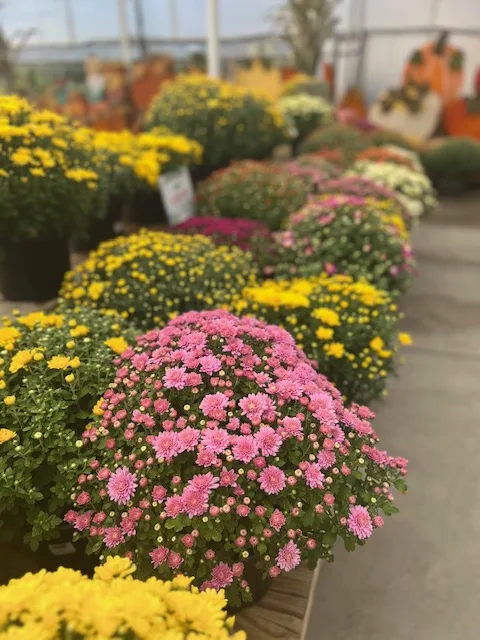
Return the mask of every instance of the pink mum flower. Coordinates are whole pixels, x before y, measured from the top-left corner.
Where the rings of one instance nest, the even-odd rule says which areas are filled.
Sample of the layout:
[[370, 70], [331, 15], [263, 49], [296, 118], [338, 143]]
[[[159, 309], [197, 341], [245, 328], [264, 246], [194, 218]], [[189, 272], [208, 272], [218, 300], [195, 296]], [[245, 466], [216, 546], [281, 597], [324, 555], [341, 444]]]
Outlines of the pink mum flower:
[[156, 568], [165, 562], [168, 556], [169, 552], [167, 548], [163, 546], [159, 546], [151, 552], [149, 554], [151, 558], [154, 568]]
[[200, 409], [205, 416], [218, 420], [224, 420], [226, 416], [225, 408], [228, 404], [229, 400], [227, 396], [220, 392], [213, 394], [209, 394], [205, 396], [200, 404]]
[[179, 568], [183, 562], [184, 561], [182, 557], [179, 553], [172, 551], [170, 551], [168, 555], [167, 561], [170, 568], [175, 569]]
[[283, 426], [285, 433], [287, 437], [297, 437], [301, 435], [303, 431], [302, 424], [299, 418], [295, 417], [290, 417], [286, 416], [282, 420], [278, 422]]
[[286, 545], [279, 550], [276, 560], [277, 566], [281, 569], [287, 572], [291, 571], [299, 565], [301, 560], [301, 555], [299, 549], [295, 543], [291, 539]]
[[286, 485], [286, 480], [285, 473], [279, 468], [271, 464], [262, 470], [259, 476], [260, 487], [268, 494], [278, 494]]
[[64, 519], [64, 521], [70, 524], [73, 524], [75, 521], [77, 517], [77, 512], [73, 510], [69, 510], [65, 515], [63, 519]]
[[232, 584], [234, 576], [233, 572], [229, 565], [223, 562], [222, 561], [212, 569], [212, 579], [211, 581], [215, 589], [218, 590], [225, 588]]
[[305, 472], [305, 481], [308, 486], [313, 489], [319, 488], [323, 488], [323, 483], [325, 479], [324, 475], [321, 471], [319, 463], [311, 463], [307, 462]]
[[276, 455], [280, 448], [282, 443], [282, 439], [278, 433], [271, 427], [263, 425], [255, 435], [255, 439], [260, 449], [261, 453], [265, 456], [271, 456]]
[[219, 479], [210, 472], [202, 474], [198, 474], [193, 477], [190, 483], [191, 486], [200, 491], [203, 491], [209, 493], [214, 489], [218, 488], [219, 484]]
[[278, 532], [285, 525], [286, 521], [286, 519], [284, 515], [277, 509], [276, 508], [270, 517], [269, 522], [270, 526], [276, 530]]
[[239, 401], [239, 405], [242, 410], [242, 415], [245, 415], [249, 420], [258, 421], [262, 419], [263, 415], [275, 409], [275, 406], [271, 399], [267, 394], [261, 393], [250, 394]]
[[118, 469], [110, 476], [107, 487], [107, 491], [110, 498], [115, 502], [122, 505], [127, 504], [131, 499], [135, 493], [138, 484], [135, 475], [132, 474], [127, 467], [122, 467]]
[[103, 540], [105, 544], [108, 548], [113, 548], [117, 546], [124, 541], [124, 537], [122, 532], [119, 527], [110, 527], [105, 530], [105, 534]]
[[222, 453], [229, 446], [230, 440], [230, 436], [229, 432], [225, 429], [221, 429], [217, 427], [216, 428], [210, 429], [204, 434], [202, 439], [202, 443], [208, 451], [212, 451], [217, 454]]
[[165, 375], [163, 377], [163, 382], [166, 388], [173, 388], [179, 390], [184, 389], [187, 383], [187, 376], [185, 367], [172, 367], [166, 369]]
[[258, 445], [253, 436], [249, 435], [245, 435], [243, 436], [239, 436], [236, 438], [234, 446], [232, 448], [233, 455], [235, 459], [245, 463], [249, 463], [257, 455], [258, 451]]
[[74, 528], [80, 531], [87, 529], [90, 525], [91, 520], [92, 516], [91, 517], [91, 512], [85, 512], [87, 513], [79, 514], [76, 518], [76, 519], [74, 523]]
[[220, 486], [230, 486], [234, 487], [237, 485], [236, 481], [239, 475], [233, 470], [228, 470], [224, 466], [220, 475]]
[[153, 447], [156, 453], [157, 459], [163, 458], [170, 459], [177, 455], [179, 451], [178, 432], [166, 431], [161, 433], [153, 439]]
[[185, 451], [193, 451], [197, 445], [200, 439], [200, 430], [190, 427], [186, 427], [178, 433], [178, 453], [181, 453]]
[[212, 355], [207, 355], [199, 359], [200, 368], [201, 372], [211, 375], [216, 372], [220, 370], [222, 366], [222, 361]]
[[373, 526], [371, 517], [366, 507], [358, 505], [350, 507], [350, 514], [347, 521], [348, 529], [361, 540], [369, 538], [373, 532]]
[[202, 515], [207, 511], [209, 506], [208, 501], [208, 493], [203, 491], [198, 490], [190, 486], [185, 489], [181, 497], [183, 506], [183, 511], [191, 518]]
[[79, 494], [79, 495], [77, 499], [77, 504], [81, 506], [87, 504], [91, 499], [89, 492], [84, 491]]
[[176, 495], [168, 498], [165, 505], [165, 511], [168, 517], [173, 518], [180, 514], [183, 510], [183, 501], [181, 496]]
[[167, 494], [167, 491], [163, 486], [157, 485], [153, 487], [152, 494], [153, 499], [158, 502], [162, 502]]

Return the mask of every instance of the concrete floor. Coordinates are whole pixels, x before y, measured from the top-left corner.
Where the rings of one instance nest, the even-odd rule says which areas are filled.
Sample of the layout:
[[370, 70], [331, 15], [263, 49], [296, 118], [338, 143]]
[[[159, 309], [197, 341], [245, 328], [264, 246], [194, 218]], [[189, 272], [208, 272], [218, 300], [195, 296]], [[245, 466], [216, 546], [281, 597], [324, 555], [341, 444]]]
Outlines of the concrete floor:
[[419, 276], [413, 289], [402, 302], [406, 317], [403, 326], [413, 334], [415, 342], [397, 379], [391, 381], [389, 397], [377, 409], [376, 426], [384, 446], [393, 453], [406, 456], [410, 460], [409, 495], [397, 498], [401, 514], [387, 520], [386, 526], [363, 548], [350, 555], [339, 548], [335, 563], [322, 567], [309, 627], [308, 640], [477, 640], [480, 636], [480, 554], [478, 542], [480, 531], [480, 197], [464, 201], [445, 201], [437, 217], [425, 221], [414, 233], [414, 243], [419, 259]]

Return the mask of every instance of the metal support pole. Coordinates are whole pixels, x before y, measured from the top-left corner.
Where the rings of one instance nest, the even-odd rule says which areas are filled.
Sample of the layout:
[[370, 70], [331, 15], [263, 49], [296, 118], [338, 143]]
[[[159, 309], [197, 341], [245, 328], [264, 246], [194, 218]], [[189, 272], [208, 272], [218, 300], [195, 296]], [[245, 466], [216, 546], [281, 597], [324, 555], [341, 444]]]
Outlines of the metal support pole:
[[131, 62], [131, 51], [129, 37], [128, 33], [127, 18], [127, 14], [126, 9], [125, 0], [117, 0], [118, 10], [118, 16], [120, 37], [122, 53], [125, 65], [129, 66]]
[[65, 12], [65, 16], [67, 31], [67, 35], [69, 44], [72, 44], [76, 42], [76, 37], [75, 24], [73, 10], [71, 0], [64, 0]]
[[169, 0], [169, 7], [170, 29], [170, 37], [174, 39], [178, 38], [178, 22], [177, 7], [176, 0]]
[[220, 73], [219, 52], [218, 29], [218, 0], [207, 0], [207, 59], [208, 75], [214, 78], [219, 77]]
[[145, 58], [148, 52], [148, 50], [145, 32], [144, 14], [143, 7], [143, 0], [134, 0], [134, 6], [136, 23], [137, 39], [141, 54], [142, 58]]

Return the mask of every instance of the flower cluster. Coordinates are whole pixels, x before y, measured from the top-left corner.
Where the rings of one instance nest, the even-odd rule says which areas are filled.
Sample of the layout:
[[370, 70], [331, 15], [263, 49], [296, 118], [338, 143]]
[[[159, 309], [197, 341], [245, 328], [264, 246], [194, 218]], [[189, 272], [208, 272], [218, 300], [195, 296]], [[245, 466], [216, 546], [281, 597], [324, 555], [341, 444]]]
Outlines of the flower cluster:
[[200, 216], [210, 216], [234, 218], [248, 218], [262, 222], [273, 230], [278, 230], [289, 215], [305, 204], [308, 196], [308, 187], [302, 179], [292, 175], [280, 166], [247, 160], [233, 164], [227, 168], [216, 171], [198, 187], [198, 212]]
[[62, 568], [51, 574], [43, 570], [36, 574], [28, 574], [0, 588], [0, 638], [58, 640], [68, 637], [78, 640], [144, 640], [148, 638], [179, 640], [246, 640], [245, 632], [233, 632], [234, 618], [228, 618], [224, 609], [226, 602], [223, 594], [210, 590], [202, 593], [190, 586], [191, 579], [180, 576], [168, 583], [155, 579], [144, 582], [134, 578], [135, 567], [128, 558], [113, 557], [104, 565], [96, 569], [93, 579], [72, 570]]
[[430, 181], [426, 175], [409, 169], [390, 162], [382, 162], [356, 161], [346, 175], [359, 175], [378, 183], [396, 192], [398, 197], [407, 209], [412, 217], [416, 219], [431, 212], [436, 207], [437, 203], [435, 192]]
[[329, 126], [323, 127], [313, 132], [302, 141], [299, 148], [299, 153], [312, 153], [327, 150], [341, 151], [345, 163], [349, 162], [362, 150], [369, 146], [367, 137], [360, 131], [356, 128], [338, 124], [334, 124]]
[[311, 193], [316, 193], [321, 185], [330, 180], [335, 178], [339, 178], [342, 172], [339, 167], [325, 159], [314, 154], [306, 154], [298, 157], [293, 161], [290, 162], [285, 166], [289, 173], [303, 180]]
[[153, 101], [147, 116], [147, 127], [153, 127], [161, 125], [200, 143], [204, 150], [203, 168], [210, 170], [228, 165], [231, 161], [247, 158], [263, 159], [270, 156], [272, 149], [286, 140], [286, 124], [278, 108], [265, 99], [233, 85], [201, 75], [190, 74], [178, 77], [170, 84], [163, 87], [157, 98]]
[[332, 179], [318, 184], [316, 190], [318, 194], [326, 195], [333, 194], [351, 196], [362, 198], [370, 197], [380, 202], [387, 201], [394, 203], [407, 225], [410, 226], [412, 218], [408, 210], [400, 199], [395, 191], [369, 179], [356, 175], [354, 176], [342, 177], [338, 179]]
[[172, 317], [187, 310], [211, 308], [228, 304], [234, 295], [256, 280], [256, 268], [249, 253], [233, 246], [218, 246], [209, 238], [199, 235], [195, 236], [146, 231], [126, 237], [122, 236], [103, 243], [94, 251], [90, 253], [88, 259], [71, 272], [67, 273], [60, 293], [64, 304], [75, 307], [79, 305], [116, 311], [135, 326], [146, 328], [162, 326]]
[[0, 328], [0, 424], [8, 428], [0, 430], [0, 514], [3, 538], [23, 538], [35, 548], [41, 540], [54, 537], [69, 495], [68, 474], [75, 473], [76, 444], [92, 419], [94, 406], [115, 370], [112, 361], [116, 354], [125, 350], [134, 337], [119, 318], [101, 316], [97, 311], [83, 310], [77, 313], [58, 314], [37, 312], [4, 320]]
[[292, 121], [296, 129], [299, 138], [303, 138], [317, 128], [331, 123], [333, 119], [334, 111], [332, 104], [325, 99], [321, 97], [312, 96], [308, 94], [298, 94], [281, 97], [277, 104], [285, 119]]
[[100, 156], [102, 161], [106, 166], [112, 181], [111, 192], [132, 193], [138, 190], [150, 190], [159, 188], [157, 183], [159, 175], [183, 165], [190, 166], [198, 165], [201, 161], [203, 152], [202, 147], [196, 142], [187, 138], [183, 135], [175, 134], [165, 129], [158, 128], [146, 133], [135, 134], [126, 130], [119, 132], [96, 131], [88, 129], [79, 129], [74, 133], [75, 139], [83, 142], [87, 141]]
[[90, 217], [106, 209], [107, 181], [102, 165], [97, 166], [95, 154], [89, 146], [81, 144], [75, 139], [74, 130], [60, 115], [46, 111], [34, 111], [25, 100], [14, 96], [2, 96], [0, 101], [0, 197], [2, 204], [0, 219], [0, 236], [3, 242], [49, 235], [64, 237], [83, 230], [88, 224]]
[[363, 198], [352, 196], [332, 195], [311, 202], [289, 219], [286, 231], [275, 234], [276, 246], [271, 271], [276, 278], [309, 277], [318, 275], [322, 272], [348, 274], [356, 278], [365, 278], [382, 289], [396, 293], [404, 291], [409, 286], [414, 268], [413, 255], [401, 216], [393, 210], [383, 210], [375, 199]]
[[[381, 396], [385, 391], [388, 375], [395, 370], [395, 356], [397, 349], [396, 325], [399, 319], [398, 308], [389, 295], [363, 280], [355, 281], [351, 276], [323, 274], [314, 278], [285, 281], [265, 281], [261, 286], [246, 288], [231, 307], [235, 312], [254, 316], [265, 321], [285, 327], [294, 337], [296, 342], [315, 363], [316, 367], [337, 387], [346, 400], [367, 403]], [[409, 336], [400, 333], [400, 341], [409, 342]]]
[[387, 162], [399, 165], [400, 166], [405, 167], [413, 171], [417, 171], [422, 170], [418, 160], [416, 162], [410, 155], [405, 153], [403, 149], [393, 149], [390, 147], [370, 147], [356, 155], [356, 161], [380, 162], [382, 163]]
[[339, 392], [312, 367], [287, 330], [250, 318], [238, 318], [223, 310], [203, 312], [189, 312], [173, 320], [168, 326], [137, 338], [138, 345], [118, 357], [116, 376], [99, 405], [104, 413], [86, 436], [82, 453], [83, 469], [72, 492], [75, 507], [64, 516], [82, 536], [86, 536], [93, 552], [128, 555], [144, 574], [168, 578], [179, 573], [195, 576], [194, 583], [202, 589], [224, 589], [231, 605], [251, 599], [246, 570], [250, 564], [272, 579], [297, 567], [303, 559], [313, 567], [319, 558], [332, 559], [332, 549], [338, 536], [351, 551], [383, 524], [382, 514], [394, 513], [392, 486], [404, 489], [405, 459], [392, 457], [377, 447], [377, 437], [369, 421], [374, 415], [366, 406], [343, 407]]
[[213, 239], [216, 244], [233, 245], [240, 247], [242, 249], [252, 251], [265, 251], [265, 245], [271, 243], [271, 233], [268, 227], [264, 224], [258, 221], [247, 219], [235, 218], [199, 217], [195, 217], [175, 226], [173, 230], [185, 234], [199, 234], [207, 236]]

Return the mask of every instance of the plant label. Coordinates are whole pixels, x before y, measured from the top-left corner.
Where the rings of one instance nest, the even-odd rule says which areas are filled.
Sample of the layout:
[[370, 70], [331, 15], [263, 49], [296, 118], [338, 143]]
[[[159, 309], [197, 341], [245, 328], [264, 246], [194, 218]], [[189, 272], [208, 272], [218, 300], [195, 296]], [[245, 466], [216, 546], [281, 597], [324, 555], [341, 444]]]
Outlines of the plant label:
[[175, 225], [185, 221], [191, 218], [195, 215], [195, 193], [190, 173], [188, 167], [182, 167], [179, 169], [168, 172], [160, 176], [158, 180], [159, 189], [160, 193], [170, 225]]

